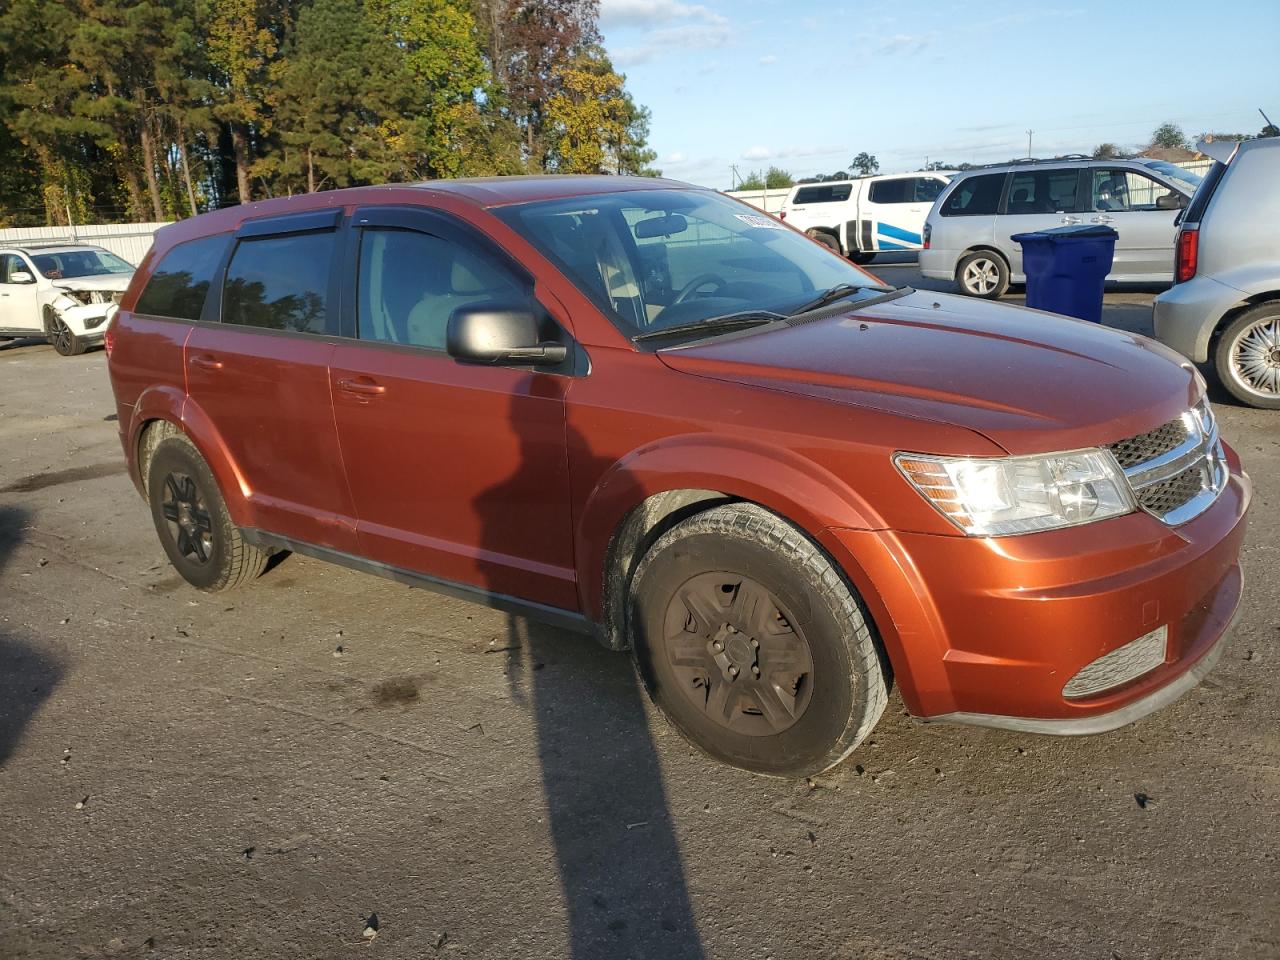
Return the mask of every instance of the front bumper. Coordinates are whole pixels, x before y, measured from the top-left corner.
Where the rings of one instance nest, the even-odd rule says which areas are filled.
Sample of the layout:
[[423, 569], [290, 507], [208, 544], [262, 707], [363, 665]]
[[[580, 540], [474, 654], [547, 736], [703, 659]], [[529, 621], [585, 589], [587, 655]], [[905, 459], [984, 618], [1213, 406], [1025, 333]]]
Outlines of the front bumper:
[[[1086, 733], [1114, 729], [1166, 704], [1196, 684], [1211, 667], [1240, 602], [1242, 583], [1238, 560], [1252, 488], [1233, 451], [1228, 451], [1231, 479], [1214, 504], [1194, 520], [1173, 529], [1143, 512], [1075, 528], [1022, 536], [984, 539], [881, 531], [832, 531], [837, 559], [848, 562], [881, 631], [906, 706], [916, 716], [1051, 733]], [[1087, 665], [1163, 625], [1169, 631], [1163, 662], [1132, 680], [1085, 697], [1064, 697], [1063, 687]]]
[[1243, 301], [1246, 297], [1241, 291], [1221, 283], [1205, 275], [1177, 284], [1155, 298], [1153, 313], [1155, 338], [1197, 363], [1209, 361], [1209, 346], [1212, 335], [1219, 322], [1230, 309]]

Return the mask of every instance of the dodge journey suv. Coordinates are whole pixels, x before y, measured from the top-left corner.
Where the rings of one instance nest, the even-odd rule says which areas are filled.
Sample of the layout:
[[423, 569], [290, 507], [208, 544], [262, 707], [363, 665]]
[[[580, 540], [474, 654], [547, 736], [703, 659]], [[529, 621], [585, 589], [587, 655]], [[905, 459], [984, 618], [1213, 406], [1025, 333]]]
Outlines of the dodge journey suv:
[[766, 775], [805, 776], [837, 764], [873, 729], [894, 683], [913, 715], [1048, 733], [1106, 731], [1149, 713], [1195, 685], [1216, 659], [1242, 594], [1238, 558], [1251, 484], [1219, 434], [1198, 373], [1175, 354], [1146, 338], [996, 304], [889, 287], [803, 234], [728, 197], [668, 180], [536, 177], [350, 189], [224, 209], [163, 228], [126, 294], [106, 339], [124, 452], [170, 562], [191, 585], [214, 592], [257, 578], [274, 552], [297, 552], [552, 622], [631, 652], [647, 689], [672, 723], [711, 756]]

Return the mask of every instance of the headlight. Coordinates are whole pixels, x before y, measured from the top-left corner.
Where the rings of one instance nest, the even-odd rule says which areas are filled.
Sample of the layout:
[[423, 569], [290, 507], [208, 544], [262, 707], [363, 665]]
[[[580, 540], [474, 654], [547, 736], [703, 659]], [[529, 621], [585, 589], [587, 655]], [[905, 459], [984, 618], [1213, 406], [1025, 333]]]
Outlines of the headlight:
[[1098, 448], [1039, 456], [1000, 458], [958, 458], [900, 453], [893, 458], [900, 471], [925, 499], [969, 536], [999, 536], [1073, 526], [1129, 513], [1135, 509], [1126, 479], [1111, 454]]

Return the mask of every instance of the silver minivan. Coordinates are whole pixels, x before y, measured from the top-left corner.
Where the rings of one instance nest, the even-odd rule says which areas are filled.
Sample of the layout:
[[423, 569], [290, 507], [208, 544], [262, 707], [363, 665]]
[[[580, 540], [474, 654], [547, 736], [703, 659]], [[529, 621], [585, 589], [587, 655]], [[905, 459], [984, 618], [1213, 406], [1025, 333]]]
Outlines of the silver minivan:
[[1175, 218], [1187, 204], [1200, 179], [1194, 174], [1158, 161], [1093, 159], [1021, 160], [960, 173], [939, 197], [926, 221], [919, 268], [925, 277], [956, 281], [961, 292], [974, 296], [998, 299], [1012, 283], [1025, 282], [1020, 247], [1009, 238], [1014, 234], [1080, 223], [1108, 224], [1118, 232], [1113, 269], [1107, 279], [1122, 282], [1172, 282], [1174, 269]]

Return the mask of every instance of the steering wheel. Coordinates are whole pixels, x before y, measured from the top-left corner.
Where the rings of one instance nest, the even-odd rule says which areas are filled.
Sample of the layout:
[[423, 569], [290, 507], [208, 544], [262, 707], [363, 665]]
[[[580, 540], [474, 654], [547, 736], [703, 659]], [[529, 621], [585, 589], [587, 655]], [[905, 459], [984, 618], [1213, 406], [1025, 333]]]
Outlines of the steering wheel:
[[718, 289], [726, 285], [726, 281], [718, 275], [713, 273], [703, 273], [695, 277], [682, 287], [672, 301], [671, 306], [686, 302], [696, 292], [701, 288], [711, 283], [715, 283]]

